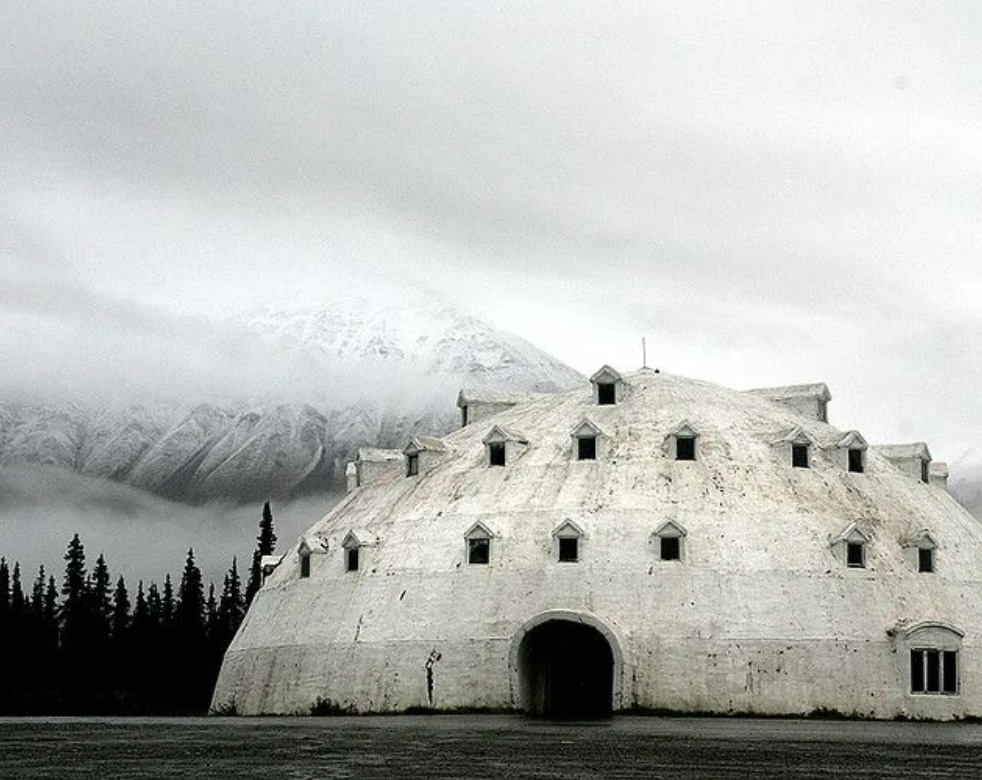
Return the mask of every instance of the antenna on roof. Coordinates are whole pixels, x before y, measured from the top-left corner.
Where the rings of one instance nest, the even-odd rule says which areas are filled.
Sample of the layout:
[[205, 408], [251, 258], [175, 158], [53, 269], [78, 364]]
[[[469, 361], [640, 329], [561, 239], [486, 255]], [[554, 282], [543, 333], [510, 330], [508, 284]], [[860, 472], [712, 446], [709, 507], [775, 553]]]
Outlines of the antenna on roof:
[[644, 337], [641, 338], [642, 346], [642, 350], [643, 360], [642, 367], [647, 369], [646, 348], [646, 342]]

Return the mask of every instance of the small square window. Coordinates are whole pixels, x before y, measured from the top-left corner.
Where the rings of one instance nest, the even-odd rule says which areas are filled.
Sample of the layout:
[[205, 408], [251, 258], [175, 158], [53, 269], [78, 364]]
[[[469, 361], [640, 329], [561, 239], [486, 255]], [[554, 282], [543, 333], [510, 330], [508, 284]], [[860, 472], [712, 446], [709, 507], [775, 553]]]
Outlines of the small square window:
[[848, 451], [848, 471], [856, 473], [864, 473], [864, 453], [862, 449], [856, 448], [850, 448]]
[[345, 565], [346, 571], [357, 571], [359, 568], [359, 548], [356, 547], [352, 548], [346, 549], [345, 554]]
[[488, 564], [490, 559], [490, 539], [484, 538], [472, 538], [468, 540], [468, 564]]
[[577, 460], [596, 460], [597, 454], [597, 445], [595, 436], [582, 436], [577, 438]]
[[300, 555], [300, 578], [309, 578], [311, 571], [311, 562], [309, 553]]
[[504, 442], [493, 442], [488, 444], [488, 450], [489, 466], [504, 466], [506, 462], [506, 446]]
[[930, 548], [918, 548], [918, 572], [923, 573], [934, 573], [934, 550]]
[[579, 539], [574, 537], [561, 537], [558, 539], [559, 549], [559, 562], [577, 562], [579, 559], [578, 553]]
[[676, 438], [676, 460], [681, 461], [693, 461], [696, 459], [695, 446], [695, 438], [690, 436], [685, 437], [681, 436]]
[[419, 471], [419, 455], [418, 454], [408, 454], [406, 460], [406, 471], [407, 477], [418, 475]]
[[809, 451], [809, 447], [805, 444], [792, 444], [791, 453], [792, 466], [796, 468], [810, 468]]
[[614, 405], [616, 402], [616, 385], [613, 383], [599, 383], [597, 386], [597, 399], [598, 405]]
[[662, 560], [681, 560], [681, 541], [680, 537], [674, 536], [666, 536], [660, 538], [660, 556]]
[[861, 542], [847, 542], [846, 547], [846, 561], [848, 567], [857, 568], [865, 568], [865, 545]]

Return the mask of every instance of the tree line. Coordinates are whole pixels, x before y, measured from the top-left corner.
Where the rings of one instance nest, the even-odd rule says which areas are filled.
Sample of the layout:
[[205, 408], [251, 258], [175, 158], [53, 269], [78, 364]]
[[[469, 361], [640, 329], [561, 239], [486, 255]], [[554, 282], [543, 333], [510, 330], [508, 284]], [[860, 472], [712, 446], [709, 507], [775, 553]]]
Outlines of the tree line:
[[191, 714], [206, 713], [222, 659], [262, 581], [261, 558], [274, 552], [276, 541], [270, 504], [264, 503], [257, 541], [244, 589], [234, 556], [218, 592], [212, 582], [206, 588], [192, 548], [188, 550], [177, 585], [168, 572], [162, 583], [138, 581], [134, 594], [121, 575], [114, 580], [102, 553], [90, 567], [78, 533], [68, 542], [61, 584], [41, 566], [31, 582], [26, 582], [19, 564], [0, 557], [0, 714]]

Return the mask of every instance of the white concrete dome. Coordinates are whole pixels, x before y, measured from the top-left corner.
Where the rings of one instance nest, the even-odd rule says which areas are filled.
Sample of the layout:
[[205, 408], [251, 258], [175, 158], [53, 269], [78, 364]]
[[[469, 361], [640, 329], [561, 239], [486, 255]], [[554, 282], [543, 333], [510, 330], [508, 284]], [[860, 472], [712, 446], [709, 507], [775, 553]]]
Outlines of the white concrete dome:
[[982, 714], [982, 651], [979, 646], [982, 528], [944, 490], [944, 473], [923, 444], [868, 449], [861, 433], [838, 430], [824, 421], [829, 394], [824, 384], [742, 392], [646, 369], [624, 376], [605, 366], [581, 389], [550, 395], [484, 398], [460, 394], [465, 427], [441, 439], [416, 437], [402, 453], [366, 449], [350, 473], [350, 492], [328, 516], [312, 527], [271, 573], [225, 657], [213, 704], [246, 713], [308, 711], [319, 702], [357, 711], [397, 711], [415, 707], [520, 709], [545, 714], [596, 714], [635, 707], [694, 712], [806, 713], [824, 709], [857, 716], [950, 718]]

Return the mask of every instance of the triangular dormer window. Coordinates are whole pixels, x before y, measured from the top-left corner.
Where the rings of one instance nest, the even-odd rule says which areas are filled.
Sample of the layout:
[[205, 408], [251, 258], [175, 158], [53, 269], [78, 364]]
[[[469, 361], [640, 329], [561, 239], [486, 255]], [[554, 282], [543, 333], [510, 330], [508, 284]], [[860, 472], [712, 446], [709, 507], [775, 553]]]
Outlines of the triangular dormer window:
[[673, 521], [667, 521], [654, 531], [653, 537], [660, 560], [669, 561], [682, 561], [684, 553], [684, 542], [687, 532], [681, 525]]
[[667, 439], [669, 455], [674, 461], [697, 461], [698, 442], [699, 434], [688, 421], [683, 421], [671, 431]]
[[467, 547], [467, 563], [481, 565], [490, 563], [491, 542], [494, 535], [483, 523], [477, 522], [465, 533], [465, 540]]
[[605, 365], [590, 378], [594, 391], [594, 400], [597, 405], [615, 405], [620, 401], [623, 394], [624, 380], [620, 373], [608, 365]]
[[869, 536], [860, 529], [856, 524], [852, 523], [831, 540], [832, 547], [837, 553], [848, 568], [866, 568], [867, 562], [867, 552], [870, 540]]
[[836, 446], [841, 454], [840, 458], [849, 472], [858, 473], [866, 473], [866, 458], [868, 445], [864, 438], [856, 431], [850, 431], [841, 438]]
[[601, 455], [602, 443], [605, 437], [602, 432], [595, 424], [588, 420], [583, 420], [571, 433], [574, 459], [580, 461], [597, 461]]
[[566, 520], [552, 532], [555, 540], [555, 547], [558, 561], [567, 563], [578, 562], [581, 556], [581, 541], [584, 535], [582, 529], [571, 520]]
[[494, 425], [482, 441], [485, 446], [486, 454], [486, 461], [488, 466], [504, 466], [520, 455], [528, 445], [528, 440], [524, 435], [499, 425]]

